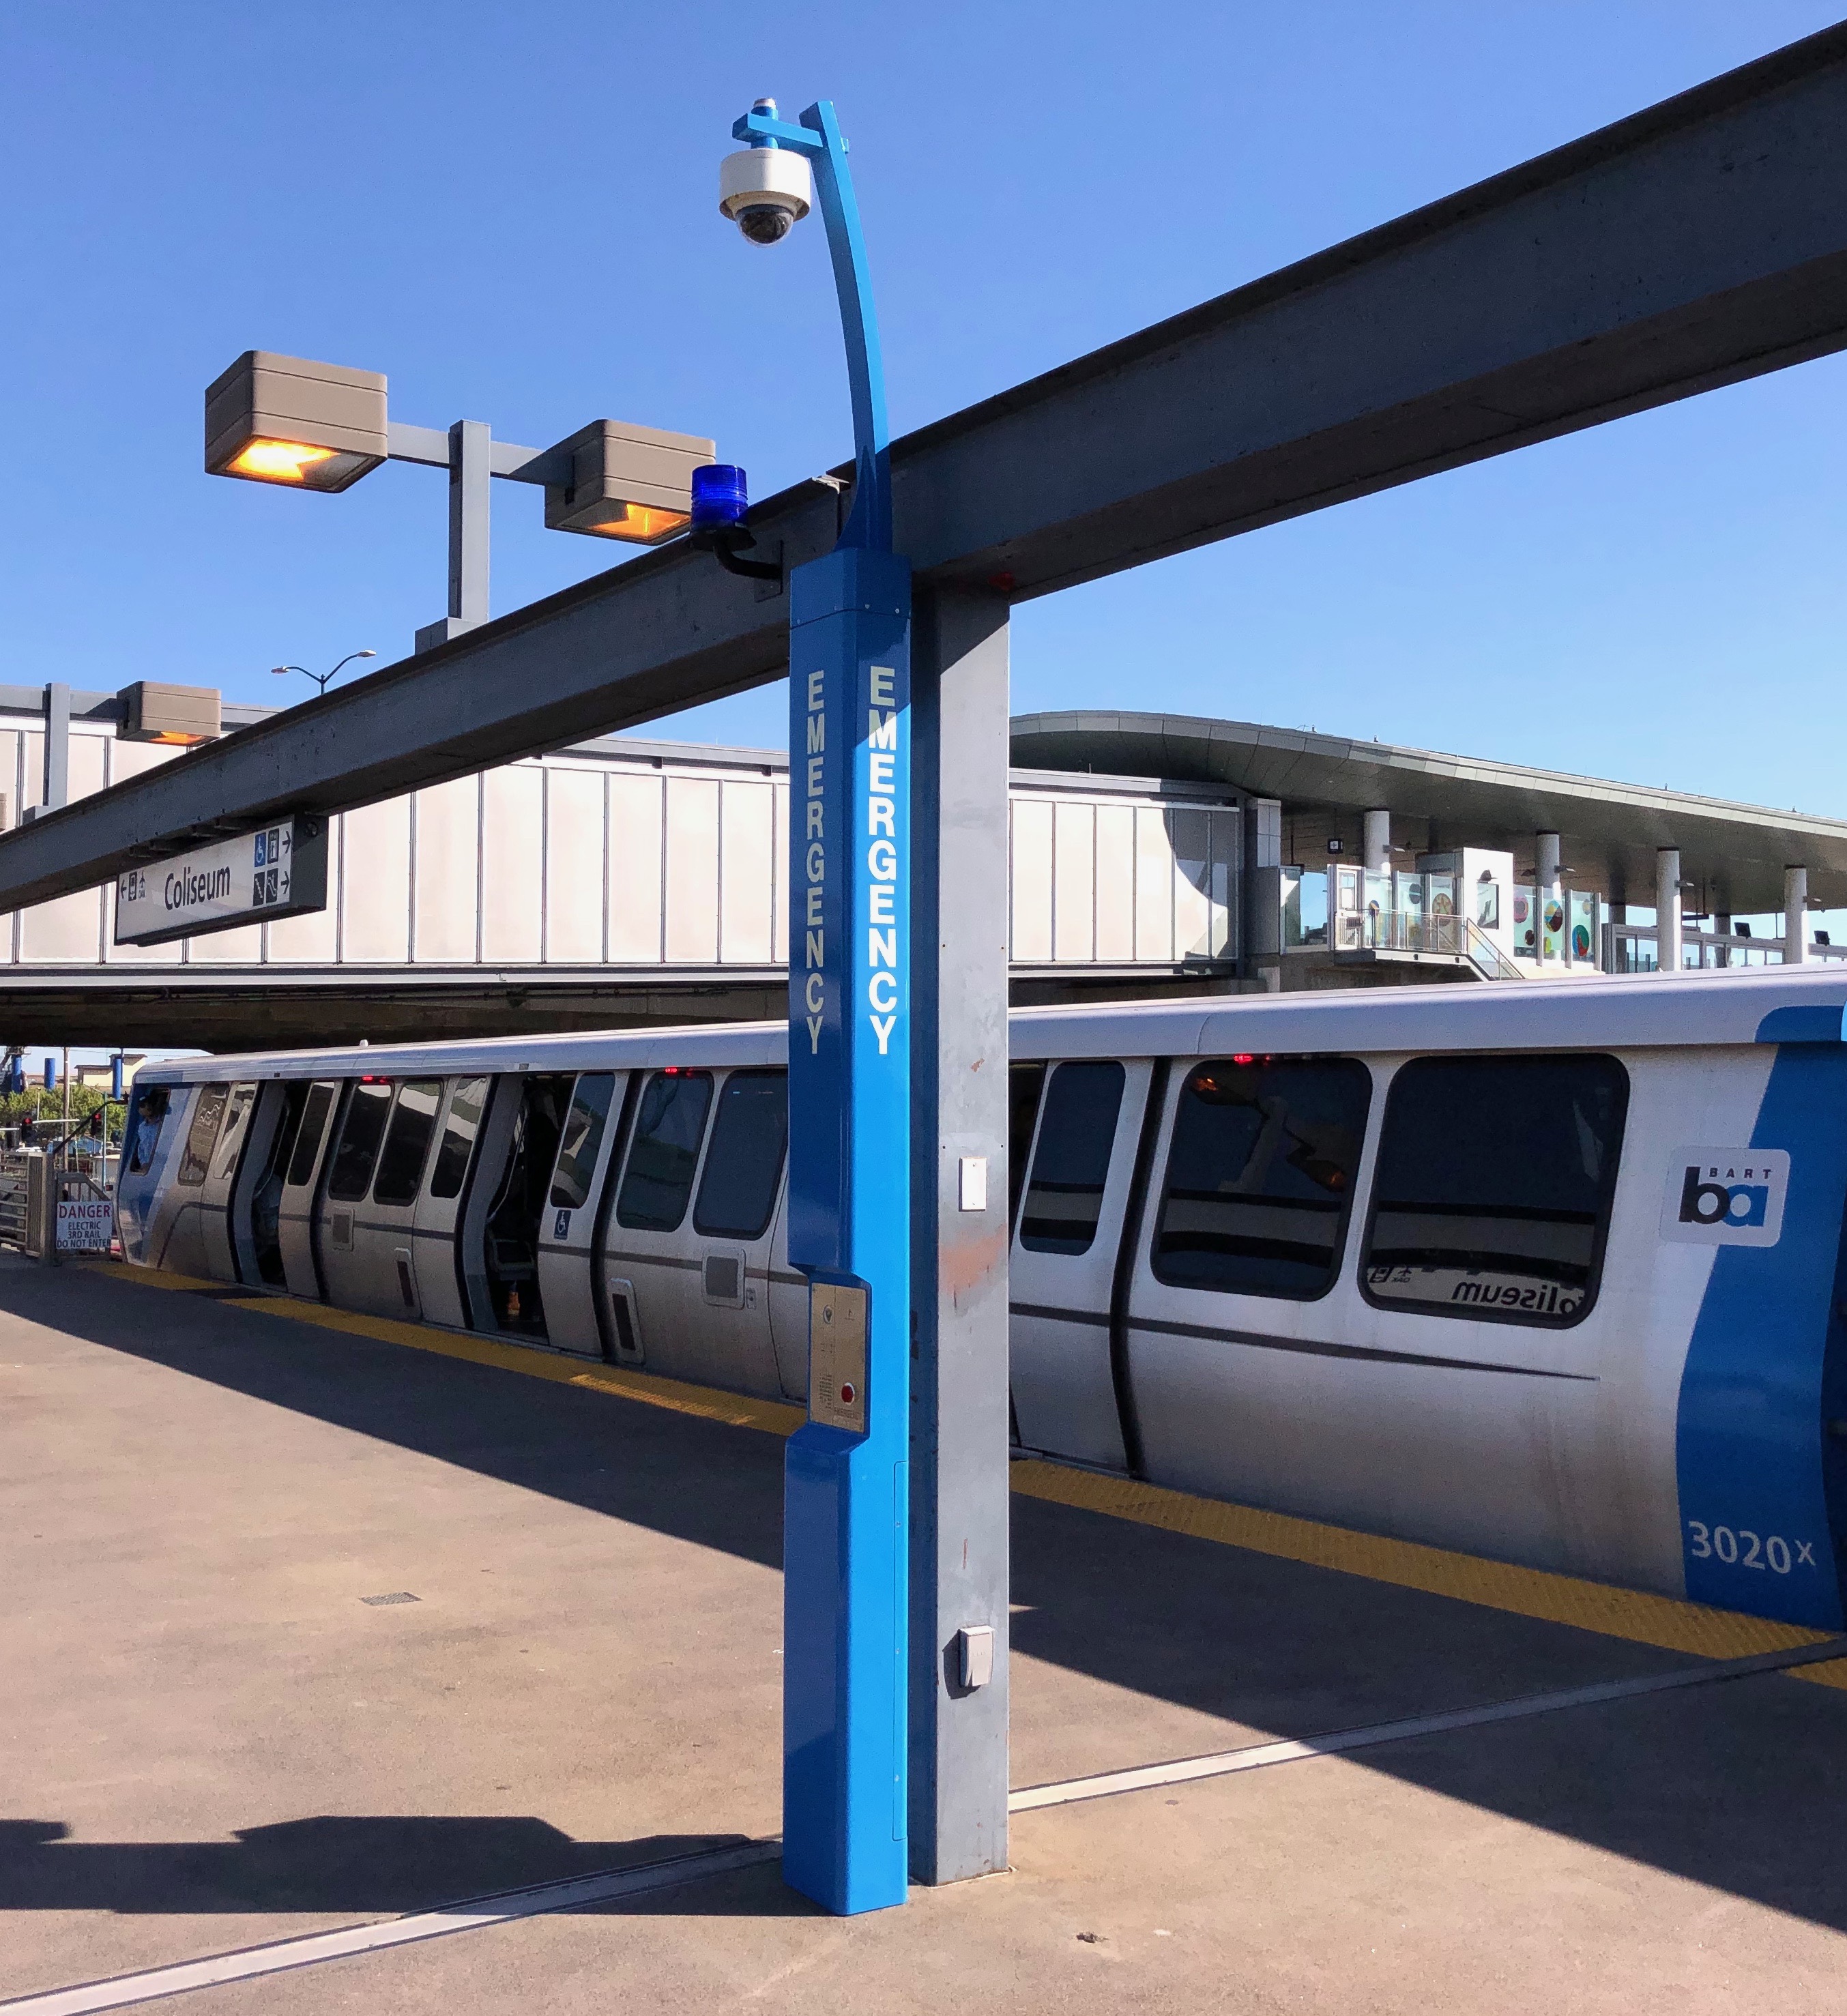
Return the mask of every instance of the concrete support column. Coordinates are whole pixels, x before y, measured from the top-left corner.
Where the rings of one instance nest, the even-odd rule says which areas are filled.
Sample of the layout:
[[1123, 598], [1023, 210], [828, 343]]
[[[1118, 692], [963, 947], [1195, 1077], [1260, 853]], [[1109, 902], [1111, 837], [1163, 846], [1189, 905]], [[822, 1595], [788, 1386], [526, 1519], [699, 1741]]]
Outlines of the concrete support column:
[[1659, 848], [1657, 851], [1657, 890], [1656, 893], [1658, 969], [1662, 974], [1676, 973], [1681, 969], [1683, 912], [1680, 883], [1680, 855], [1677, 848]]
[[1784, 900], [1784, 955], [1785, 964], [1806, 963], [1809, 955], [1809, 928], [1806, 923], [1807, 876], [1806, 865], [1791, 865], [1785, 867]]
[[1278, 800], [1251, 799], [1246, 801], [1244, 821], [1244, 876], [1242, 974], [1246, 982], [1268, 992], [1280, 991], [1283, 940], [1282, 892], [1282, 805]]
[[912, 1366], [909, 1838], [913, 1880], [934, 1885], [1006, 1868], [1009, 1716], [1008, 1046], [1009, 614], [1002, 597], [933, 592], [917, 588], [913, 625]]
[[[1721, 912], [1714, 913], [1712, 923], [1715, 933], [1722, 936], [1729, 936], [1732, 930], [1732, 918], [1729, 913]], [[1730, 962], [1730, 947], [1724, 945], [1716, 948], [1716, 964], [1719, 968], [1728, 968]]]
[[[1545, 932], [1544, 917], [1549, 904], [1562, 902], [1561, 839], [1557, 832], [1540, 831], [1535, 833], [1536, 888], [1535, 947], [1536, 961], [1543, 962]], [[1565, 949], [1563, 956], [1568, 959], [1568, 934], [1561, 937]]]
[[1363, 815], [1363, 859], [1364, 868], [1371, 872], [1383, 872], [1390, 866], [1391, 815], [1387, 808], [1374, 808], [1366, 811]]

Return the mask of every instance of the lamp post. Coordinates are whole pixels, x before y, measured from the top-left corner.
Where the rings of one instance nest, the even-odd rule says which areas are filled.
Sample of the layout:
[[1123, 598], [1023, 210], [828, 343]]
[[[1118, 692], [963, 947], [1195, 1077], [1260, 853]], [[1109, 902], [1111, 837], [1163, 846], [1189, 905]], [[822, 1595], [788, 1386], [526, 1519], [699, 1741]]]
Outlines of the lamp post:
[[321, 492], [340, 492], [388, 460], [445, 468], [450, 479], [448, 615], [416, 631], [416, 647], [419, 652], [463, 634], [489, 620], [489, 484], [496, 477], [544, 487], [546, 527], [654, 545], [684, 532], [689, 521], [691, 473], [715, 455], [711, 440], [599, 419], [545, 450], [495, 440], [486, 423], [459, 420], [445, 431], [389, 419], [384, 375], [254, 350], [243, 354], [206, 391], [205, 466], [209, 473]]
[[[844, 146], [831, 103], [821, 101], [790, 125], [761, 99], [733, 130], [748, 146], [722, 164], [721, 208], [754, 243], [774, 244], [808, 211], [817, 184], [843, 322], [855, 438], [855, 477], [850, 512], [835, 550], [789, 576], [791, 758], [789, 1258], [810, 1282], [808, 1418], [786, 1453], [783, 1874], [791, 1885], [838, 1913], [902, 1903], [908, 1882], [907, 1711], [910, 1290], [909, 564], [892, 552], [887, 432], [880, 359], [865, 250]], [[722, 542], [725, 527], [741, 525], [747, 497], [741, 470], [721, 466], [695, 473], [694, 528]]]
[[329, 683], [347, 663], [360, 659], [369, 659], [377, 656], [376, 651], [368, 649], [349, 653], [340, 661], [326, 673], [319, 675], [297, 664], [279, 665], [272, 668], [272, 675], [285, 675], [292, 672], [301, 673], [315, 681], [318, 693], [324, 693]]

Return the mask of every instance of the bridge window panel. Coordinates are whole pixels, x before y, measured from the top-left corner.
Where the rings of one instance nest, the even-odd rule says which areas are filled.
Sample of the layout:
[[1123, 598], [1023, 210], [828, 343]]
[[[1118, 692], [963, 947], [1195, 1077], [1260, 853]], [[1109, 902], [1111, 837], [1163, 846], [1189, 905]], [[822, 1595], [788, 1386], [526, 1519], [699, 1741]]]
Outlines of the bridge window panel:
[[786, 1072], [769, 1071], [733, 1072], [720, 1092], [711, 1143], [694, 1213], [694, 1229], [701, 1234], [754, 1241], [767, 1229], [773, 1211], [787, 1146], [788, 1103]]
[[1240, 1055], [1204, 1063], [1190, 1071], [1180, 1092], [1151, 1262], [1157, 1278], [1172, 1286], [1307, 1301], [1327, 1292], [1338, 1274], [1370, 1106], [1371, 1075], [1358, 1060]]
[[231, 1089], [228, 1085], [209, 1085], [200, 1088], [184, 1148], [176, 1181], [187, 1186], [202, 1186], [208, 1173], [211, 1150], [223, 1118]]
[[459, 1196], [465, 1181], [484, 1113], [491, 1080], [484, 1077], [456, 1081], [452, 1096], [430, 1186], [432, 1198], [445, 1199]]
[[368, 1191], [391, 1103], [393, 1087], [389, 1080], [369, 1078], [353, 1085], [345, 1118], [334, 1155], [326, 1193], [330, 1199], [355, 1202], [364, 1198]]
[[405, 1082], [399, 1087], [378, 1165], [372, 1193], [373, 1201], [380, 1204], [401, 1205], [412, 1204], [417, 1196], [441, 1102], [444, 1082], [433, 1079]]
[[671, 1231], [678, 1229], [685, 1216], [711, 1098], [712, 1081], [710, 1073], [671, 1067], [652, 1075], [643, 1094], [617, 1207], [618, 1223], [627, 1229]]
[[612, 1102], [615, 1079], [612, 1073], [579, 1075], [566, 1118], [549, 1200], [553, 1208], [580, 1209], [588, 1204], [596, 1167]]
[[1067, 1255], [1083, 1255], [1094, 1243], [1125, 1080], [1125, 1067], [1118, 1062], [1061, 1063], [1051, 1073], [1020, 1226], [1020, 1244], [1029, 1251]]
[[1362, 1285], [1368, 1299], [1384, 1307], [1561, 1328], [1584, 1319], [1595, 1298], [1626, 1114], [1628, 1074], [1614, 1057], [1589, 1054], [1423, 1058], [1406, 1064], [1392, 1082], [1382, 1131]]
[[1013, 1064], [1009, 1069], [1009, 1147], [1010, 1224], [1017, 1220], [1046, 1070], [1043, 1061]]
[[333, 1102], [335, 1089], [328, 1084], [315, 1084], [309, 1092], [286, 1175], [286, 1186], [297, 1188], [308, 1185], [313, 1177], [329, 1114]]

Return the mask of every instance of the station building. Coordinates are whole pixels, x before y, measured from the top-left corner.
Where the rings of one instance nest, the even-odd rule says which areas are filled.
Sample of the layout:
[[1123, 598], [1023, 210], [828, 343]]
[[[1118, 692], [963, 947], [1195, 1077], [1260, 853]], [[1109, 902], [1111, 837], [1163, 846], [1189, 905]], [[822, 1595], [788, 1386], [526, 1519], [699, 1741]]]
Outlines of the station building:
[[[1009, 922], [1014, 999], [1034, 1001], [1532, 977], [1841, 956], [1806, 913], [1847, 905], [1847, 823], [1302, 731], [1144, 713], [1022, 716], [1014, 722]], [[0, 920], [0, 1042], [217, 1049], [772, 1017], [785, 1012], [787, 756], [621, 737], [604, 737], [351, 812], [332, 820], [327, 909], [153, 948], [114, 945], [110, 890], [77, 894]], [[70, 797], [106, 788], [178, 752], [121, 738], [117, 696], [72, 694], [67, 763]], [[39, 688], [0, 687], [0, 828], [44, 803], [46, 703]], [[225, 733], [272, 711], [225, 704]]]

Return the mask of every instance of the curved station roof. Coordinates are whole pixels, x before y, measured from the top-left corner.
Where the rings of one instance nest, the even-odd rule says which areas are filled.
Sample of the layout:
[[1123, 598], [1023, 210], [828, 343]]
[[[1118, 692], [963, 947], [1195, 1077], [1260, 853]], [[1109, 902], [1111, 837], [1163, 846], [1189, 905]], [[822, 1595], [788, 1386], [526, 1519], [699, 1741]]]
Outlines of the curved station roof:
[[[1467, 845], [1510, 848], [1530, 869], [1535, 831], [1557, 831], [1569, 880], [1600, 889], [1615, 902], [1654, 903], [1657, 848], [1679, 848], [1683, 880], [1699, 889], [1698, 909], [1747, 916], [1781, 909], [1785, 866], [1806, 866], [1813, 907], [1847, 907], [1847, 821], [1484, 759], [1245, 722], [1152, 713], [1069, 711], [1015, 717], [1012, 725], [1011, 758], [1017, 766], [1219, 784], [1283, 803], [1286, 816], [1320, 815], [1330, 836], [1352, 834], [1346, 851], [1357, 851], [1360, 815], [1374, 808], [1392, 812], [1394, 844], [1431, 852]], [[1309, 849], [1297, 833], [1298, 858], [1307, 862]]]

